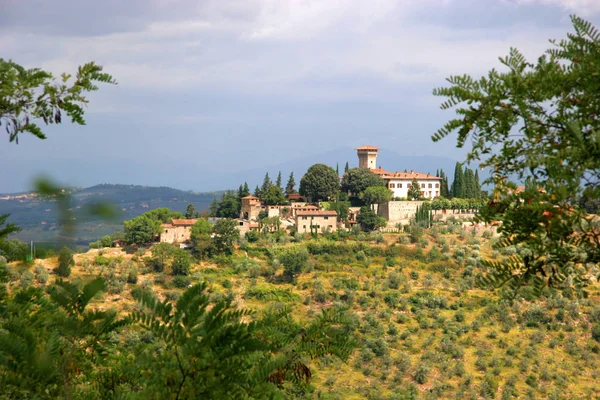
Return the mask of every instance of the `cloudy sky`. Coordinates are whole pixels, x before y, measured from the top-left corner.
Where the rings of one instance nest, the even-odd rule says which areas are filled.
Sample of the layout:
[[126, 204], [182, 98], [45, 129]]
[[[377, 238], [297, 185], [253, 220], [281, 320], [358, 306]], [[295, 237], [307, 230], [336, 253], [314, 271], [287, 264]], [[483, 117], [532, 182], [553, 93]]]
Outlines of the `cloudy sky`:
[[23, 136], [19, 145], [0, 142], [0, 193], [29, 189], [32, 177], [43, 172], [71, 184], [87, 186], [99, 183], [127, 183], [170, 186], [198, 191], [220, 189], [203, 178], [210, 174], [235, 174], [245, 169], [263, 168], [297, 158], [341, 148], [370, 144], [402, 154], [447, 156], [461, 161], [465, 151], [455, 148], [451, 139], [434, 145], [429, 136], [452, 115], [439, 110], [440, 99], [431, 96], [432, 88], [443, 86], [448, 75], [465, 73], [479, 75], [499, 65], [497, 58], [506, 54], [512, 45], [533, 59], [549, 47], [548, 38], [562, 38], [570, 29], [569, 14], [575, 13], [600, 26], [600, 0], [113, 0], [0, 0], [0, 56], [30, 67], [38, 66], [56, 73], [74, 71], [78, 65], [94, 59], [118, 80], [119, 86], [105, 87], [90, 96], [86, 127], [63, 125], [47, 128], [47, 141]]

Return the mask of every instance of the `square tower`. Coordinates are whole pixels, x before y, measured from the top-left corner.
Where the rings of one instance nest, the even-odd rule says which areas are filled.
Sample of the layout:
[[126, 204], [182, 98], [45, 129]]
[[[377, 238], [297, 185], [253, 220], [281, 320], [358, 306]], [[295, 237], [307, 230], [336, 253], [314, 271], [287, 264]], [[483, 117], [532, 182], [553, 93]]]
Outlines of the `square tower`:
[[356, 148], [359, 161], [359, 168], [377, 169], [376, 161], [379, 148], [372, 146], [367, 145]]

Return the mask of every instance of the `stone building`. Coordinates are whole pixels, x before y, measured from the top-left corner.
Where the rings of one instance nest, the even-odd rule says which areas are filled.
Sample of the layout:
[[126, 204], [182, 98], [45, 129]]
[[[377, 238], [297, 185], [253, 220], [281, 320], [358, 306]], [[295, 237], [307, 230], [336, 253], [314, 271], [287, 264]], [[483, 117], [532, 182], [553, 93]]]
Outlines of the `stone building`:
[[159, 237], [160, 242], [173, 243], [184, 243], [190, 239], [191, 233], [191, 226], [199, 219], [173, 219], [170, 224], [161, 224], [162, 230]]
[[337, 231], [337, 211], [312, 209], [311, 210], [301, 211], [297, 211], [295, 217], [296, 227], [297, 233], [311, 233], [311, 227], [313, 232], [322, 233], [327, 231], [332, 232]]
[[413, 179], [417, 179], [422, 197], [432, 199], [440, 196], [440, 190], [441, 178], [427, 174], [412, 171], [408, 172], [391, 172], [384, 170], [381, 166], [377, 168], [377, 157], [379, 148], [372, 146], [364, 146], [356, 148], [359, 161], [359, 168], [368, 168], [374, 173], [381, 177], [385, 181], [386, 185], [393, 193], [393, 198], [408, 198], [408, 191], [412, 185]]
[[250, 221], [254, 221], [258, 220], [259, 213], [265, 209], [261, 201], [258, 197], [250, 195], [242, 198], [241, 200], [242, 202], [241, 206], [240, 219], [245, 219]]

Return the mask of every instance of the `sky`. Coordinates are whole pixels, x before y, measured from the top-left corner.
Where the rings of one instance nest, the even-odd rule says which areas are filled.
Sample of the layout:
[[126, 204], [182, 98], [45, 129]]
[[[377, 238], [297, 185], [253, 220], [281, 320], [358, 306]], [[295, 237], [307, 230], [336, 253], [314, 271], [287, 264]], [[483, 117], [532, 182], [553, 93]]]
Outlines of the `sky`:
[[[0, 193], [29, 190], [34, 176], [46, 175], [70, 185], [89, 186], [101, 183], [115, 183], [168, 186], [197, 192], [235, 187], [226, 177], [337, 149], [369, 144], [407, 156], [432, 155], [464, 160], [465, 149], [457, 149], [452, 138], [433, 144], [430, 135], [454, 115], [439, 108], [442, 99], [432, 96], [432, 89], [446, 85], [446, 77], [458, 74], [483, 75], [492, 68], [501, 68], [498, 59], [515, 46], [533, 61], [549, 47], [548, 39], [562, 39], [571, 28], [569, 14], [576, 14], [600, 26], [600, 1], [596, 0], [103, 0], [0, 0], [0, 56], [28, 67], [40, 67], [56, 74], [76, 71], [77, 65], [94, 60], [118, 81], [117, 86], [102, 86], [98, 92], [90, 94], [85, 126], [67, 124], [45, 127], [46, 141], [23, 135], [18, 145], [0, 140]], [[223, 176], [217, 182], [209, 176]]]

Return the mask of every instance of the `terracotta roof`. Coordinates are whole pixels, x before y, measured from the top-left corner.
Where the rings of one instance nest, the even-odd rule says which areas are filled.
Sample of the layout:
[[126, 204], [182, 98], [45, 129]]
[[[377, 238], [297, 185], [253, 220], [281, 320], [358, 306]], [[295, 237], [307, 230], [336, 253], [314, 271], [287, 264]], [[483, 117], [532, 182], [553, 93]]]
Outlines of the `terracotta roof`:
[[259, 199], [258, 197], [251, 195], [247, 196], [246, 196], [242, 198], [242, 200], [245, 199]]
[[359, 147], [358, 147], [354, 150], [372, 150], [376, 151], [381, 150], [378, 148], [373, 146], [367, 145]]
[[175, 226], [191, 226], [196, 222], [199, 220], [197, 219], [172, 219], [172, 225]]
[[415, 178], [419, 180], [441, 180], [442, 178], [434, 176], [430, 174], [426, 174], [412, 171], [408, 172], [391, 172], [384, 170], [381, 167], [376, 169], [369, 169], [374, 173], [378, 175], [384, 179], [404, 179], [411, 180]]
[[332, 210], [316, 210], [312, 211], [298, 211], [295, 216], [337, 216], [337, 212]]
[[288, 195], [287, 194], [287, 198], [292, 199], [299, 199], [304, 197], [298, 193], [293, 193]]

